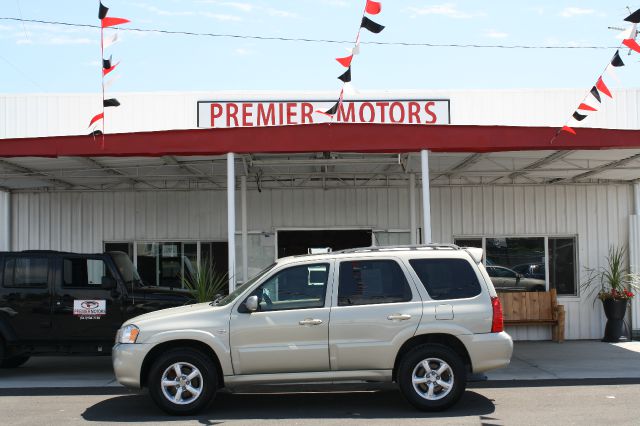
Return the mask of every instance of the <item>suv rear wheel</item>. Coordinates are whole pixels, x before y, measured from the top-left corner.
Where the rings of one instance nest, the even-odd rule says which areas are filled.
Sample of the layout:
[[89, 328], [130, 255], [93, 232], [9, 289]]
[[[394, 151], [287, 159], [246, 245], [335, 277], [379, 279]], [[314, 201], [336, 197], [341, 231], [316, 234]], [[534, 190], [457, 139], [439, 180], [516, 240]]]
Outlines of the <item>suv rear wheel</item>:
[[212, 401], [217, 390], [217, 374], [215, 365], [206, 355], [197, 350], [189, 348], [173, 349], [162, 355], [154, 362], [150, 370], [148, 384], [150, 394], [155, 403], [166, 412], [173, 415], [189, 415], [194, 414], [208, 407]]
[[438, 344], [424, 344], [413, 349], [403, 356], [400, 362], [397, 374], [398, 384], [405, 398], [418, 409], [426, 411], [439, 411], [448, 408], [459, 400], [466, 387], [466, 369], [461, 357], [449, 347]]

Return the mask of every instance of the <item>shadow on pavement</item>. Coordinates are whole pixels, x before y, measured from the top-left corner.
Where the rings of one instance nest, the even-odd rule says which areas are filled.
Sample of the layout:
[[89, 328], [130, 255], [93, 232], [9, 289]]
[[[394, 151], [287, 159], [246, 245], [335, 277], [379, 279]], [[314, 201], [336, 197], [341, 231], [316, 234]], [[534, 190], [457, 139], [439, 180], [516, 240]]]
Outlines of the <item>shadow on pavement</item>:
[[436, 413], [424, 413], [416, 410], [404, 400], [398, 391], [366, 391], [368, 392], [330, 393], [266, 394], [219, 394], [211, 407], [200, 415], [191, 417], [172, 417], [165, 414], [156, 407], [148, 395], [141, 394], [119, 396], [105, 400], [86, 409], [82, 416], [85, 421], [106, 422], [150, 422], [196, 420], [203, 424], [214, 425], [224, 420], [247, 419], [263, 420], [270, 419], [320, 419], [341, 418], [368, 419], [391, 418], [432, 418], [476, 416], [491, 414], [495, 409], [493, 402], [485, 397], [472, 391], [467, 391], [460, 402], [447, 411]]

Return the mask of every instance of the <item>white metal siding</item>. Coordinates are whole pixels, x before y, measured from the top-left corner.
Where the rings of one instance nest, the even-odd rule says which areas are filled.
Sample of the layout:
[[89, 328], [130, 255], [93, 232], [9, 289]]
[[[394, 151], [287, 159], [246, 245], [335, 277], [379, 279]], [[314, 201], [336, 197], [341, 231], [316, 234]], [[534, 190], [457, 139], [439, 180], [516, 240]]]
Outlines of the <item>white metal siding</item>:
[[[101, 251], [103, 241], [134, 240], [166, 240], [175, 239], [226, 240], [226, 193], [222, 191], [143, 191], [139, 192], [84, 192], [12, 193], [12, 226], [14, 230], [12, 244], [14, 250], [37, 249], [50, 249], [76, 251]], [[330, 190], [312, 189], [247, 191], [248, 230], [271, 232], [280, 228], [316, 228], [357, 227], [377, 229], [409, 229], [408, 190], [404, 188], [376, 189], [358, 189]], [[240, 231], [240, 208], [238, 208], [236, 222]]]
[[[426, 91], [364, 91], [356, 95], [350, 96], [348, 100], [369, 99], [451, 99], [451, 123], [461, 125], [561, 126], [575, 109], [586, 93], [586, 89], [506, 90]], [[105, 120], [107, 133], [191, 129], [197, 126], [197, 100], [262, 100], [285, 99], [293, 100], [318, 99], [334, 100], [334, 92], [189, 92], [121, 93], [113, 95], [121, 102], [120, 108], [107, 108]], [[100, 110], [101, 97], [97, 94], [0, 94], [0, 138], [35, 137], [88, 134], [87, 126], [91, 117]], [[640, 117], [638, 110], [640, 99], [640, 89], [621, 89], [612, 91], [614, 100], [604, 99], [597, 114], [574, 126], [627, 129], [640, 129]]]
[[10, 222], [10, 192], [0, 191], [0, 251], [5, 250], [9, 250], [10, 246]]
[[[434, 241], [452, 242], [455, 236], [481, 236], [576, 235], [578, 248], [578, 270], [581, 277], [585, 277], [585, 268], [603, 267], [610, 245], [627, 245], [629, 232], [629, 216], [632, 212], [632, 189], [630, 185], [548, 185], [538, 186], [435, 187], [431, 193], [432, 217]], [[593, 339], [602, 337], [604, 326], [604, 317], [600, 303], [593, 304], [593, 298], [579, 297], [559, 297], [566, 310], [566, 336], [570, 339]], [[518, 340], [551, 339], [550, 327], [520, 327], [508, 330]]]
[[[16, 250], [33, 249], [50, 249], [89, 252], [101, 251], [103, 241], [181, 239], [226, 240], [226, 196], [224, 191], [146, 191], [142, 192], [96, 192], [12, 193], [12, 248]], [[538, 186], [432, 187], [431, 192], [433, 241], [452, 242], [455, 236], [486, 235], [520, 236], [535, 235], [576, 235], [578, 243], [578, 268], [582, 275], [585, 267], [599, 267], [604, 263], [609, 245], [627, 244], [632, 203], [631, 185], [550, 185]], [[407, 188], [364, 189], [305, 189], [248, 191], [248, 231], [272, 232], [280, 228], [310, 228], [359, 227], [383, 230], [409, 230], [409, 197]], [[604, 323], [602, 308], [585, 297], [560, 297], [567, 312], [567, 339], [592, 339], [601, 337]], [[517, 327], [510, 331], [516, 339], [550, 339], [549, 327]], [[240, 228], [240, 216], [236, 222]]]

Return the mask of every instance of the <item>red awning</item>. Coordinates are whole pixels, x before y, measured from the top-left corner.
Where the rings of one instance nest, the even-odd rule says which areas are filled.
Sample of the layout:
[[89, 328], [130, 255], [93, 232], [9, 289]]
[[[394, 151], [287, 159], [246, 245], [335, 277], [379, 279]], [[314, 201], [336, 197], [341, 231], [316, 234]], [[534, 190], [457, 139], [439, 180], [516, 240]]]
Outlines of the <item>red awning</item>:
[[70, 156], [120, 156], [217, 155], [229, 152], [240, 153], [295, 153], [328, 151], [373, 153], [378, 152], [414, 152], [426, 149], [436, 152], [494, 152], [499, 151], [640, 148], [640, 131], [585, 128], [577, 128], [578, 135], [562, 133], [551, 143], [558, 128], [541, 127], [469, 126], [451, 125], [429, 126], [382, 124], [325, 124], [276, 127], [178, 130], [111, 134], [106, 135], [104, 149], [101, 145], [101, 136], [92, 137], [88, 135], [32, 138], [0, 139], [0, 157], [38, 156], [43, 157]]

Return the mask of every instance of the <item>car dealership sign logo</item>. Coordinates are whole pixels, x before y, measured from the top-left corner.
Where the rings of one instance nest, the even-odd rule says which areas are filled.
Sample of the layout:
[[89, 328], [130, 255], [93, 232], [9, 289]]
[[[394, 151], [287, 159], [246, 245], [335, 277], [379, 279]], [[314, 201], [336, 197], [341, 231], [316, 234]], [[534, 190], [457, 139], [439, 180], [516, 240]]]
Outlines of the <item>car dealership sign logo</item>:
[[98, 318], [101, 316], [106, 315], [106, 300], [74, 300], [73, 314], [80, 317], [80, 319], [91, 319]]
[[[334, 105], [336, 101], [275, 101], [271, 102], [257, 101], [199, 101], [198, 106], [198, 127], [204, 128], [263, 127], [274, 126], [299, 125], [332, 122], [331, 117], [317, 111], [326, 111]], [[357, 101], [343, 101], [333, 119], [333, 122], [354, 123], [402, 124], [423, 125], [450, 124], [450, 100], [359, 100]]]

